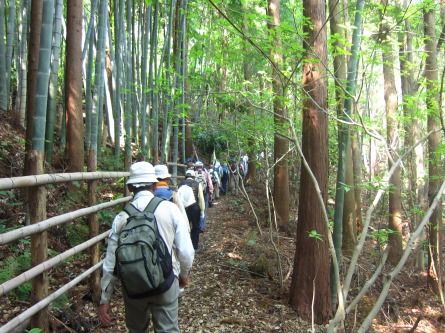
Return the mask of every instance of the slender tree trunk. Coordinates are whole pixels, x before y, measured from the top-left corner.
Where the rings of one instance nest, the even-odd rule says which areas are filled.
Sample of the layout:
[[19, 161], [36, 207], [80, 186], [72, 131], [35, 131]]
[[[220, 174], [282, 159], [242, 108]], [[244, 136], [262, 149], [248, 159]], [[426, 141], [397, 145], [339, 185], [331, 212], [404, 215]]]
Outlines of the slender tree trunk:
[[[404, 136], [404, 146], [406, 150], [421, 139], [421, 130], [418, 117], [412, 104], [412, 99], [415, 92], [415, 85], [414, 73], [411, 69], [414, 65], [412, 44], [413, 34], [409, 18], [405, 18], [404, 23], [405, 31], [399, 33], [399, 55], [401, 78], [401, 86], [403, 102], [403, 110], [405, 118], [409, 120], [405, 123], [405, 133], [411, 133]], [[427, 198], [425, 176], [424, 148], [421, 143], [415, 147], [414, 152], [406, 159], [406, 166], [408, 179], [409, 201], [409, 211], [413, 211], [412, 218], [412, 230], [416, 229], [422, 219], [422, 215], [415, 212], [427, 210]], [[422, 246], [418, 246], [415, 255], [415, 265], [418, 272], [425, 270], [425, 254]], [[403, 10], [407, 10], [407, 0], [403, 0]], [[420, 238], [421, 242], [425, 240], [425, 233], [423, 232]]]
[[[436, 32], [435, 34], [435, 12], [433, 6], [424, 7], [424, 38], [426, 56], [425, 65], [426, 93], [426, 102], [428, 110], [428, 131], [435, 131], [428, 139], [428, 161], [429, 179], [428, 198], [430, 206], [438, 192], [443, 174], [439, 149], [442, 139], [439, 114], [440, 110], [438, 90], [439, 92], [437, 65]], [[442, 251], [443, 245], [442, 228], [442, 209], [440, 203], [433, 213], [430, 219], [429, 233], [428, 282], [432, 287], [436, 295], [442, 295]], [[427, 2], [424, 6], [428, 6]]]
[[[351, 144], [349, 139], [350, 133], [349, 127], [345, 124], [339, 124], [339, 152], [336, 189], [334, 217], [333, 239], [338, 263], [341, 267], [342, 249], [342, 242], [345, 238], [345, 246], [350, 254], [356, 242], [354, 225], [355, 211], [353, 205], [355, 201], [355, 191], [349, 191], [347, 195], [344, 183], [353, 186], [354, 181], [352, 172], [353, 170]], [[357, 54], [360, 43], [360, 33], [362, 22], [361, 12], [364, 5], [364, 1], [358, 1], [356, 11], [354, 25], [360, 28], [354, 30], [352, 41], [351, 54], [347, 68], [347, 74], [341, 58], [336, 60], [335, 67], [339, 75], [344, 75], [343, 77], [339, 76], [338, 79], [343, 79], [346, 83], [346, 91], [348, 95], [345, 99], [340, 85], [336, 87], [337, 96], [338, 102], [342, 103], [342, 107], [338, 112], [339, 119], [346, 119], [351, 115], [353, 107], [352, 98], [355, 92], [355, 85], [358, 59]], [[331, 286], [332, 304], [335, 308], [337, 304], [337, 281], [337, 277], [332, 267], [331, 272]], [[339, 15], [337, 7], [332, 8], [336, 4], [331, 4], [332, 12], [335, 16]]]
[[[391, 40], [391, 36], [387, 35], [383, 41], [382, 57], [383, 65], [384, 87], [384, 96], [386, 113], [387, 131], [387, 138], [389, 154], [388, 159], [388, 169], [391, 169], [395, 160], [397, 160], [400, 148], [400, 135], [398, 131], [398, 115], [397, 111], [398, 105], [398, 101], [393, 64], [394, 64], [394, 50]], [[403, 253], [402, 234], [402, 214], [401, 191], [401, 170], [400, 166], [396, 168], [389, 181], [390, 188], [389, 195], [388, 228], [393, 231], [388, 235], [388, 241], [390, 248], [388, 262], [395, 264], [399, 261]], [[389, 25], [383, 24], [380, 31], [391, 32]], [[387, 1], [383, 0], [381, 5], [386, 6]], [[382, 22], [384, 22], [384, 17], [382, 14]]]
[[363, 164], [362, 149], [359, 134], [353, 131], [351, 140], [352, 160], [353, 173], [354, 177], [355, 206], [356, 228], [357, 234], [361, 232], [362, 228], [362, 206], [361, 199], [362, 193], [360, 185], [362, 182], [362, 170]]
[[121, 114], [122, 114], [121, 107], [122, 70], [122, 40], [123, 18], [124, 13], [122, 8], [123, 6], [123, 0], [114, 0], [115, 34], [115, 51], [116, 73], [116, 77], [114, 97], [114, 106], [113, 110], [115, 127], [114, 128], [115, 136], [114, 151], [116, 160], [118, 160], [120, 155], [121, 135], [122, 135]]
[[[257, 160], [256, 151], [256, 136], [252, 135], [249, 135], [247, 142], [248, 168], [248, 172], [245, 179], [246, 183], [252, 182], [256, 179], [257, 175], [257, 169], [256, 165]], [[244, 38], [244, 58], [243, 60], [244, 78], [246, 82], [252, 82], [251, 55], [250, 45], [246, 38]], [[243, 31], [246, 36], [250, 35], [249, 34], [249, 27], [248, 22], [246, 16], [248, 9], [247, 4], [242, 5], [243, 19]], [[255, 128], [256, 113], [253, 107], [247, 104], [248, 116], [252, 124], [252, 128]], [[247, 93], [250, 97], [251, 89], [251, 84], [249, 83], [246, 86]]]
[[[54, 0], [44, 0], [42, 7], [42, 18], [40, 27], [41, 33], [41, 37], [39, 41], [39, 56], [38, 68], [36, 78], [36, 89], [33, 97], [35, 108], [32, 125], [33, 130], [32, 134], [31, 149], [28, 153], [29, 163], [29, 171], [35, 174], [40, 174], [44, 173], [44, 154], [45, 126], [47, 106], [51, 51], [52, 36], [54, 15]], [[31, 223], [36, 223], [46, 219], [46, 189], [43, 185], [38, 187], [28, 189], [28, 198]], [[31, 237], [31, 264], [33, 267], [47, 260], [48, 254], [48, 237], [46, 231]], [[49, 284], [47, 271], [34, 278], [32, 282], [32, 288], [31, 303], [34, 304], [42, 300], [48, 296], [48, 288]], [[31, 318], [31, 323], [32, 327], [39, 327], [44, 331], [48, 331], [48, 316], [47, 311], [45, 308]]]
[[[347, 140], [349, 136], [349, 126], [338, 122], [338, 159], [336, 193], [335, 200], [333, 238], [339, 265], [341, 267], [342, 250], [342, 242], [343, 238], [349, 237], [350, 233], [346, 232], [348, 225], [342, 226], [346, 222], [344, 216], [349, 218], [348, 209], [346, 205], [344, 184], [346, 183], [346, 171], [348, 150], [351, 146]], [[335, 81], [335, 97], [337, 105], [337, 116], [341, 119], [345, 119], [344, 110], [344, 93], [343, 86], [346, 82], [346, 56], [341, 52], [337, 52], [333, 57], [333, 61]], [[344, 36], [343, 30], [341, 27], [341, 10], [339, 1], [335, 0], [329, 0], [330, 26], [333, 35]], [[337, 287], [336, 277], [333, 267], [331, 267], [331, 288], [332, 306], [336, 308], [337, 300]], [[343, 50], [345, 47], [340, 38], [336, 38], [332, 46], [337, 50]], [[343, 244], [348, 244], [352, 243], [348, 238]]]
[[54, 135], [56, 119], [57, 105], [58, 69], [59, 71], [61, 38], [61, 30], [63, 15], [63, 0], [56, 0], [56, 8], [53, 37], [52, 59], [51, 64], [50, 84], [49, 91], [46, 127], [45, 136], [46, 134], [45, 143], [45, 159], [48, 164], [51, 164], [53, 156], [54, 146]]
[[19, 80], [18, 86], [19, 88], [17, 93], [18, 99], [17, 107], [19, 123], [25, 128], [26, 114], [27, 83], [27, 54], [28, 44], [27, 40], [28, 34], [28, 29], [30, 6], [30, 0], [22, 0], [20, 10], [21, 8], [20, 33], [20, 39], [21, 37], [20, 46], [20, 69], [18, 74]]
[[280, 0], [268, 0], [268, 14], [270, 18], [270, 22], [268, 27], [271, 35], [272, 35], [271, 58], [273, 62], [272, 77], [272, 87], [274, 95], [273, 101], [275, 134], [274, 135], [274, 159], [275, 163], [274, 170], [274, 181], [273, 196], [275, 211], [279, 227], [283, 228], [287, 227], [289, 220], [289, 188], [288, 159], [287, 157], [289, 145], [287, 139], [283, 138], [282, 134], [286, 135], [287, 131], [286, 109], [282, 102], [284, 96], [283, 85], [281, 81], [280, 71], [283, 61], [283, 57], [281, 53], [281, 42], [279, 30], [277, 28], [280, 24]]
[[345, 183], [351, 187], [344, 195], [344, 202], [343, 219], [342, 223], [343, 227], [342, 242], [342, 250], [343, 254], [349, 257], [351, 256], [357, 244], [357, 229], [356, 200], [354, 188], [354, 175], [353, 171], [352, 148], [352, 140], [349, 140], [347, 145], [346, 168], [346, 174]]
[[[303, 0], [303, 16], [307, 19], [303, 29], [305, 35], [304, 46], [306, 50], [303, 71], [303, 86], [304, 90], [303, 103], [302, 147], [303, 155], [318, 183], [321, 193], [317, 192], [309, 173], [303, 165], [301, 169], [296, 248], [290, 292], [290, 304], [302, 318], [308, 320], [312, 318], [315, 323], [320, 324], [327, 323], [331, 315], [330, 264], [330, 258], [328, 240], [328, 231], [324, 219], [321, 205], [326, 205], [327, 199], [328, 171], [328, 126], [326, 113], [327, 99], [327, 83], [325, 79], [326, 71], [324, 67], [327, 62], [326, 29], [325, 25], [326, 15], [324, 2], [316, 0]], [[308, 235], [314, 232], [319, 236], [313, 238]], [[323, 198], [321, 203], [319, 194]]]
[[[37, 86], [37, 74], [39, 57], [40, 29], [36, 28], [30, 30], [28, 56], [27, 89], [26, 104], [26, 130], [25, 151], [29, 151], [31, 148], [35, 103], [35, 98]], [[40, 27], [42, 24], [42, 16], [43, 0], [35, 0], [31, 2], [31, 10], [30, 27]], [[29, 175], [29, 164], [25, 158], [24, 175]]]
[[149, 109], [147, 101], [148, 94], [147, 92], [147, 79], [148, 57], [149, 48], [148, 47], [148, 43], [150, 36], [151, 13], [152, 5], [143, 5], [144, 10], [143, 29], [142, 36], [143, 36], [142, 40], [141, 61], [142, 59], [141, 78], [142, 95], [141, 118], [141, 140], [140, 138], [141, 151], [144, 156], [148, 157], [148, 141], [147, 130], [149, 123], [148, 119], [149, 113]]
[[6, 62], [6, 58], [5, 35], [5, 1], [1, 1], [0, 4], [0, 112], [8, 110], [7, 109], [8, 94], [7, 90], [7, 83]]
[[6, 28], [6, 44], [5, 61], [6, 83], [6, 89], [5, 87], [6, 95], [6, 106], [8, 110], [11, 106], [11, 83], [12, 63], [16, 26], [15, 14], [16, 8], [16, 1], [9, 1], [9, 8], [7, 17], [8, 17]]
[[67, 127], [66, 157], [69, 165], [67, 169], [71, 172], [79, 172], [83, 171], [84, 161], [84, 144], [83, 125], [82, 92], [82, 52], [81, 48], [82, 32], [82, 22], [83, 2], [80, 0], [69, 0], [67, 8], [67, 40], [66, 44], [65, 91], [65, 103], [67, 119], [66, 121]]

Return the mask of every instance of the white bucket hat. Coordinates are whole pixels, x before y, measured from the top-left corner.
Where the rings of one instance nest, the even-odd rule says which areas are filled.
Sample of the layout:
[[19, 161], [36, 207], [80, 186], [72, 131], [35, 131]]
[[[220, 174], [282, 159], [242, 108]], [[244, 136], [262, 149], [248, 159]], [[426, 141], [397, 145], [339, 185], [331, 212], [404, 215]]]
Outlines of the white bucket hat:
[[154, 167], [150, 163], [142, 161], [143, 162], [137, 162], [133, 164], [130, 168], [130, 176], [127, 181], [127, 184], [140, 184], [153, 183], [157, 183], [158, 181], [155, 175], [155, 171]]
[[169, 174], [167, 165], [157, 165], [154, 167], [156, 178], [158, 179], [162, 179], [171, 178], [171, 175]]
[[188, 177], [186, 176], [191, 177], [195, 177], [195, 171], [190, 169], [186, 171], [185, 176]]

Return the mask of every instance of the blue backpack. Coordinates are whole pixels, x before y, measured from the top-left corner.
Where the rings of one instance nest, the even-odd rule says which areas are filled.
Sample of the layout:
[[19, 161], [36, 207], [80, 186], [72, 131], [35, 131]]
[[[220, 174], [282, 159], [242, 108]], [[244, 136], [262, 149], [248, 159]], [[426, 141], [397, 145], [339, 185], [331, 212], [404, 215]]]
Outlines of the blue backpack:
[[222, 166], [222, 179], [223, 177], [227, 177], [229, 176], [229, 172], [227, 166]]

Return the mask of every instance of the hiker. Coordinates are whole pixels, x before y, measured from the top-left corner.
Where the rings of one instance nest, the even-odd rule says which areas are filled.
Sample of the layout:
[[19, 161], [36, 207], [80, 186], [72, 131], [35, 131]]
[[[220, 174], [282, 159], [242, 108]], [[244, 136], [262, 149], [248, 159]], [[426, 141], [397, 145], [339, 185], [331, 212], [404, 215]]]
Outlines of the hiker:
[[195, 162], [195, 180], [199, 181], [203, 185], [205, 205], [205, 212], [204, 216], [201, 220], [200, 225], [200, 232], [202, 233], [206, 231], [206, 226], [207, 210], [209, 206], [209, 202], [211, 202], [214, 189], [209, 175], [204, 168], [203, 163], [199, 160]]
[[[179, 332], [178, 315], [178, 302], [179, 288], [185, 287], [189, 281], [189, 274], [191, 270], [194, 258], [194, 249], [181, 213], [175, 204], [163, 200], [157, 207], [154, 213], [160, 235], [163, 239], [171, 256], [175, 278], [170, 288], [161, 294], [139, 298], [130, 298], [124, 287], [122, 291], [125, 308], [125, 320], [129, 333], [137, 333], [148, 332], [151, 316], [155, 332]], [[101, 323], [108, 326], [112, 324], [112, 319], [109, 313], [111, 299], [118, 277], [114, 275], [116, 260], [116, 252], [119, 236], [126, 226], [129, 215], [123, 210], [114, 219], [108, 241], [107, 251], [103, 267], [103, 276], [101, 280], [101, 288], [102, 292], [98, 314]], [[138, 210], [143, 211], [154, 197], [153, 193], [157, 182], [154, 168], [149, 162], [136, 162], [130, 168], [130, 176], [127, 181], [128, 190], [134, 194], [132, 205]]]
[[240, 161], [238, 163], [238, 172], [240, 179], [241, 182], [245, 177], [247, 173], [246, 165], [244, 160], [243, 157], [240, 157]]
[[[220, 186], [221, 186], [220, 178], [218, 172], [215, 168], [214, 170], [214, 165], [211, 163], [209, 166], [209, 170], [208, 172], [210, 176], [211, 181], [214, 189], [214, 193], [212, 203], [214, 199], [215, 200], [219, 199]], [[211, 204], [209, 201], [209, 205], [211, 208]]]
[[221, 187], [220, 191], [222, 195], [226, 195], [227, 191], [227, 186], [229, 179], [229, 170], [226, 162], [225, 161], [222, 165], [221, 170]]
[[154, 167], [155, 171], [155, 175], [158, 181], [154, 195], [155, 196], [165, 199], [176, 204], [180, 210], [183, 216], [190, 233], [190, 227], [187, 214], [184, 206], [181, 200], [177, 196], [177, 192], [173, 191], [170, 187], [171, 179], [171, 175], [169, 174], [167, 165], [161, 165], [161, 164]]
[[195, 250], [199, 249], [200, 221], [204, 218], [205, 208], [204, 194], [202, 186], [199, 182], [195, 180], [195, 170], [187, 170], [185, 175], [186, 179], [182, 181], [179, 185], [178, 192], [178, 196], [182, 202], [185, 208], [189, 221], [191, 225], [191, 232], [190, 234], [193, 246]]
[[240, 176], [239, 178], [239, 173], [238, 166], [233, 156], [230, 160], [230, 165], [229, 170], [230, 174], [229, 181], [229, 188], [232, 195], [238, 195], [239, 182]]
[[188, 171], [189, 169], [193, 170], [195, 169], [194, 165], [193, 158], [190, 157], [186, 159], [185, 163], [187, 167], [186, 168]]
[[246, 154], [243, 156], [242, 157], [244, 168], [244, 177], [246, 177], [248, 173], [248, 155]]

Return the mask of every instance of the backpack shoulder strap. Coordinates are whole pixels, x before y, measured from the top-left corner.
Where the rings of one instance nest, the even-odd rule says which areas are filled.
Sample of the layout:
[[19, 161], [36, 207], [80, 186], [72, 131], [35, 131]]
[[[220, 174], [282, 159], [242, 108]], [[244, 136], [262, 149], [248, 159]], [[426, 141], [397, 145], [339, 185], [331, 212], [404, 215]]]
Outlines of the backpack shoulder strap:
[[[146, 207], [142, 212], [143, 214], [147, 212], [153, 214], [160, 202], [164, 201], [164, 199], [159, 197], [153, 197], [150, 201], [148, 205]], [[127, 203], [124, 208], [123, 210], [131, 217], [137, 214], [137, 213], [141, 213], [132, 203]]]
[[154, 214], [155, 211], [157, 207], [161, 202], [165, 200], [165, 199], [158, 197], [154, 196], [150, 201], [149, 203], [144, 210], [144, 212], [149, 212], [153, 214]]
[[123, 210], [129, 215], [129, 217], [133, 216], [134, 215], [138, 212], [140, 212], [131, 202], [126, 204]]

